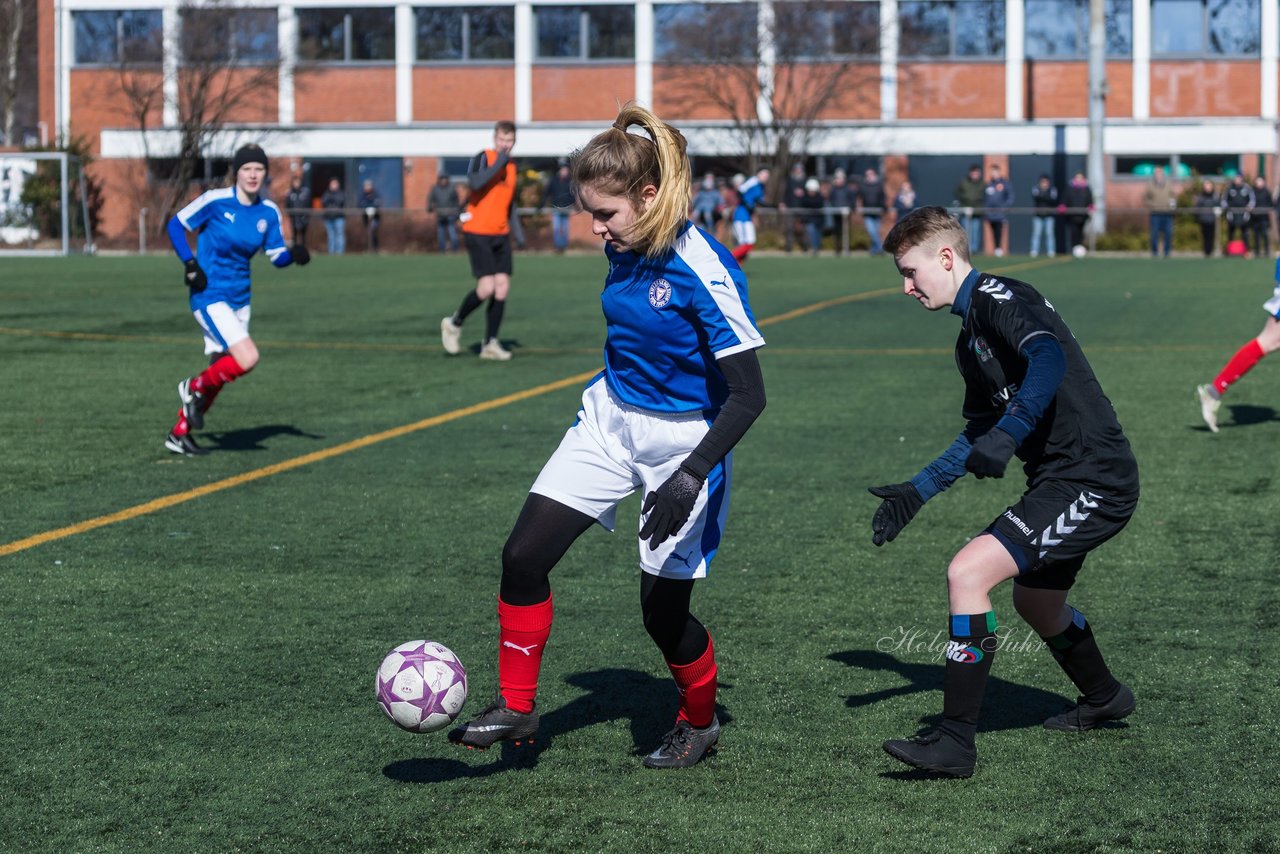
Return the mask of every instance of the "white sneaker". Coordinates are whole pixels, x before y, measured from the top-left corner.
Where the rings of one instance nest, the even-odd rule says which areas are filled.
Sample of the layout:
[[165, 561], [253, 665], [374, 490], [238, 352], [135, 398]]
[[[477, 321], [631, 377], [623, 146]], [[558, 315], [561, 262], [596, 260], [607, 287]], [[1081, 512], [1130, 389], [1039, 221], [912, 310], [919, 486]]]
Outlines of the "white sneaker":
[[460, 340], [462, 327], [458, 326], [453, 323], [452, 317], [444, 317], [440, 323], [442, 345], [445, 352], [451, 355], [457, 355], [460, 351]]
[[1201, 407], [1202, 417], [1212, 433], [1218, 433], [1217, 415], [1221, 404], [1220, 398], [1212, 385], [1206, 384], [1197, 387], [1197, 394]]
[[500, 361], [506, 361], [512, 359], [512, 353], [501, 346], [497, 338], [491, 338], [481, 348], [478, 356], [482, 359]]
[[995, 257], [1000, 258], [998, 257], [1003, 257], [1005, 251], [1001, 248], [995, 248], [994, 253]]

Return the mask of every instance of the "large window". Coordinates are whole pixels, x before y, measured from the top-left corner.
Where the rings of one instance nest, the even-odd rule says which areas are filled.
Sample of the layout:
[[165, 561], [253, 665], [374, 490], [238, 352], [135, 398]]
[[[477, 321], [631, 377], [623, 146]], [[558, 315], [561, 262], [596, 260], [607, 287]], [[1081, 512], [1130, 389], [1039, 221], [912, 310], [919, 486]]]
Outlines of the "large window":
[[574, 60], [629, 59], [634, 58], [634, 6], [608, 5], [590, 7], [568, 6], [535, 6], [536, 56], [542, 60]]
[[900, 56], [908, 58], [934, 58], [999, 59], [1003, 57], [1005, 46], [1005, 0], [904, 0], [899, 5], [900, 31]]
[[[1088, 56], [1088, 41], [1090, 25], [1089, 0], [1026, 0], [1025, 11], [1026, 56], [1031, 59], [1082, 59]], [[1131, 55], [1132, 29], [1132, 0], [1104, 0], [1106, 55], [1112, 57], [1126, 57]]]
[[1260, 54], [1261, 0], [1151, 0], [1152, 56], [1235, 56]]
[[422, 8], [416, 9], [417, 57], [419, 61], [478, 61], [511, 60], [514, 56], [514, 8], [508, 7]]
[[299, 9], [297, 14], [299, 39], [298, 56], [301, 61], [339, 62], [395, 61], [395, 17], [394, 8], [346, 8]]
[[158, 10], [78, 11], [72, 13], [74, 34], [74, 60], [76, 64], [159, 63], [162, 59], [163, 51], [162, 28], [162, 12]]
[[756, 62], [758, 54], [757, 3], [681, 3], [677, 4], [655, 4], [654, 9], [654, 47], [656, 59], [663, 62]]
[[776, 2], [774, 31], [778, 57], [784, 61], [796, 59], [819, 60], [846, 59], [852, 57], [877, 58], [879, 54], [880, 34], [879, 2], [824, 2], [820, 0], [803, 0], [799, 2]]
[[272, 63], [278, 61], [278, 18], [276, 9], [220, 8], [187, 8], [182, 11], [182, 48], [184, 61], [190, 63], [238, 63], [249, 64]]

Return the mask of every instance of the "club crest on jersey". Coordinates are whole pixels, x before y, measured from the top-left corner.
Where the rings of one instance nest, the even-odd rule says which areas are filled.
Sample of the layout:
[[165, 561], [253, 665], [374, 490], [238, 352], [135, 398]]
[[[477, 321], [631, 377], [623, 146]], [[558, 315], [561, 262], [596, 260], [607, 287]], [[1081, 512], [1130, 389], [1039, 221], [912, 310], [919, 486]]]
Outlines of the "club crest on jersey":
[[993, 354], [989, 344], [983, 337], [980, 336], [973, 339], [973, 350], [983, 364], [993, 358]]
[[670, 283], [663, 278], [657, 278], [650, 284], [648, 295], [648, 299], [652, 307], [660, 309], [666, 306], [670, 303], [672, 295], [672, 287]]
[[257, 232], [264, 235], [268, 227], [265, 219], [259, 219], [257, 222]]

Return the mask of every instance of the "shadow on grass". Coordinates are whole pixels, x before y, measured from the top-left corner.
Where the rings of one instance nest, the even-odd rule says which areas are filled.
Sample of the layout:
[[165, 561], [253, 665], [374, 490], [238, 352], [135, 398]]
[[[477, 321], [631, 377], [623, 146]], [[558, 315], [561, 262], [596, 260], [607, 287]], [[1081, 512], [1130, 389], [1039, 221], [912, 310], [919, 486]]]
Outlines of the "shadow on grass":
[[266, 450], [263, 442], [274, 437], [284, 435], [318, 440], [325, 438], [320, 435], [307, 433], [294, 426], [276, 424], [222, 432], [203, 433], [201, 438], [206, 437], [211, 440], [210, 450], [219, 451], [253, 451]]
[[[633, 743], [632, 755], [643, 756], [650, 752], [673, 724], [679, 700], [674, 684], [669, 678], [660, 678], [635, 670], [612, 668], [574, 674], [567, 677], [566, 683], [589, 692], [566, 705], [543, 714], [538, 732], [532, 744], [521, 747], [502, 741], [495, 750], [501, 754], [497, 761], [475, 766], [459, 760], [435, 757], [400, 760], [383, 768], [384, 776], [401, 782], [430, 783], [467, 778], [482, 778], [497, 773], [532, 768], [557, 735], [616, 720], [629, 720]], [[717, 705], [717, 716], [722, 725], [733, 720], [723, 706]]]
[[[987, 685], [979, 731], [988, 732], [1041, 726], [1044, 720], [1071, 705], [1073, 701], [1064, 695], [1007, 681], [992, 675]], [[850, 695], [845, 704], [851, 708], [860, 708], [898, 697], [943, 690], [944, 665], [903, 662], [886, 653], [873, 650], [853, 650], [831, 654], [828, 659], [863, 670], [891, 672], [906, 680], [908, 684], [860, 695]], [[940, 713], [921, 716], [919, 720], [923, 727], [931, 728], [942, 721]], [[928, 700], [941, 707], [941, 696]]]
[[1239, 405], [1230, 405], [1232, 419], [1230, 423], [1221, 425], [1227, 427], [1235, 427], [1255, 425], [1272, 421], [1280, 420], [1275, 409], [1267, 406]]

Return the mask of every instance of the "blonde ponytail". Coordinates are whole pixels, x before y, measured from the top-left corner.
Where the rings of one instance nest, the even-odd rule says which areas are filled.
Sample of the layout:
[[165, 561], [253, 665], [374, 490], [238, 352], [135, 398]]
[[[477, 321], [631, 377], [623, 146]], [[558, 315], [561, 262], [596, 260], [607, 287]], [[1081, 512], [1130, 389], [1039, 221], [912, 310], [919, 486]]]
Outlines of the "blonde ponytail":
[[[637, 208], [641, 206], [643, 187], [650, 185], [657, 187], [657, 194], [648, 207], [635, 222], [627, 240], [647, 256], [656, 257], [670, 248], [687, 219], [692, 190], [691, 170], [686, 151], [686, 140], [678, 130], [660, 119], [649, 110], [631, 102], [622, 108], [611, 128], [597, 135], [573, 156], [573, 181], [578, 186], [590, 185], [607, 194], [625, 196]], [[633, 125], [647, 132], [647, 137], [627, 132]]]

